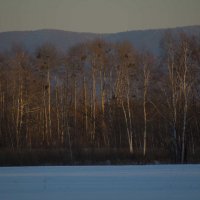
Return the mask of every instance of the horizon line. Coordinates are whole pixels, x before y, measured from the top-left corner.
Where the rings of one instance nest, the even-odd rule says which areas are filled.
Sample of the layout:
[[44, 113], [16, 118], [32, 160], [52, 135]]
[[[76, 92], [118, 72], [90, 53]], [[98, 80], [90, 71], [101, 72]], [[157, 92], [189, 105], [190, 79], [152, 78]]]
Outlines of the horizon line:
[[115, 34], [128, 32], [137, 31], [148, 31], [161, 30], [176, 29], [190, 27], [199, 27], [200, 25], [196, 24], [194, 25], [185, 25], [181, 26], [181, 25], [169, 27], [153, 28], [147, 28], [133, 29], [121, 31], [113, 32], [96, 32], [82, 31], [78, 31], [68, 30], [53, 28], [49, 28], [33, 29], [16, 30], [0, 31], [0, 33], [19, 32], [28, 32], [45, 31], [59, 31], [75, 33], [84, 34], [95, 34], [100, 35], [105, 34], [103, 35], [108, 34]]

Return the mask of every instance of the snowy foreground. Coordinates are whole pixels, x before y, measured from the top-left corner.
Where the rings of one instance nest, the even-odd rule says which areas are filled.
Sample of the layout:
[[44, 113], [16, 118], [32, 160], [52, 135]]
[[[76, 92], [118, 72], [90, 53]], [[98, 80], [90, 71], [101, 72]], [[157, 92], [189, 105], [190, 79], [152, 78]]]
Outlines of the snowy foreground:
[[84, 167], [80, 166], [72, 167], [16, 167], [0, 168], [0, 200], [81, 200], [145, 200], [191, 200], [200, 200], [200, 165], [147, 165], [145, 166], [88, 166]]

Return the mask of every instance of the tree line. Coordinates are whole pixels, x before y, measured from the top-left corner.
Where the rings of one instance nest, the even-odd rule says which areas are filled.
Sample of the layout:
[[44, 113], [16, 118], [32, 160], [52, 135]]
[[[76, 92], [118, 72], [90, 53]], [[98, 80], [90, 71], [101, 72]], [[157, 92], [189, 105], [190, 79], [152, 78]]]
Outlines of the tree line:
[[83, 158], [92, 152], [96, 155], [110, 153], [108, 159], [112, 159], [112, 154], [119, 155], [123, 153], [130, 155], [132, 159], [147, 158], [151, 154], [153, 159], [179, 163], [190, 162], [199, 162], [200, 150], [200, 95], [199, 90], [200, 50], [200, 42], [199, 38], [181, 33], [177, 37], [167, 32], [161, 42], [161, 56], [157, 57], [146, 51], [138, 51], [128, 42], [112, 43], [99, 39], [76, 45], [65, 52], [60, 52], [52, 44], [43, 44], [32, 54], [19, 45], [14, 45], [10, 51], [0, 53], [0, 149], [2, 153], [8, 150], [13, 152], [20, 151], [49, 150], [62, 149], [71, 161], [75, 159], [78, 151]]

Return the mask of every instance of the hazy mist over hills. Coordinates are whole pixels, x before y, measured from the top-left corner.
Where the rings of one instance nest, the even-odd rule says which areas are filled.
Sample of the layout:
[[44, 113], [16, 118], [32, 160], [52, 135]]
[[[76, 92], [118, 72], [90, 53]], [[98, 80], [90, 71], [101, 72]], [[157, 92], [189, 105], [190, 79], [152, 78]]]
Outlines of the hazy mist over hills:
[[85, 42], [92, 40], [96, 38], [101, 38], [107, 41], [114, 42], [129, 41], [139, 50], [148, 50], [157, 55], [159, 55], [160, 49], [160, 42], [166, 31], [170, 31], [174, 34], [179, 34], [177, 33], [183, 32], [190, 35], [200, 36], [200, 26], [185, 26], [187, 27], [182, 27], [166, 29], [139, 30], [123, 32], [108, 34], [82, 33], [74, 32], [59, 30], [48, 30], [22, 31], [18, 31], [4, 32], [0, 33], [0, 51], [8, 50], [14, 45], [22, 44], [29, 52], [33, 52], [36, 48], [45, 43], [50, 43], [56, 46], [57, 50], [65, 51], [69, 48], [78, 43]]

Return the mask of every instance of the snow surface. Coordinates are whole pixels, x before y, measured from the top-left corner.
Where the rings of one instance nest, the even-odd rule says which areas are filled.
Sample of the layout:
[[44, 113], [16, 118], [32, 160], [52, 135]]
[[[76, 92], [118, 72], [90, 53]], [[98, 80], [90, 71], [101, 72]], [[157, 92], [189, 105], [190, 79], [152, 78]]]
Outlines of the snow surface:
[[87, 166], [53, 167], [0, 167], [0, 200], [108, 200], [156, 200], [200, 200], [200, 165], [145, 165], [143, 166]]

